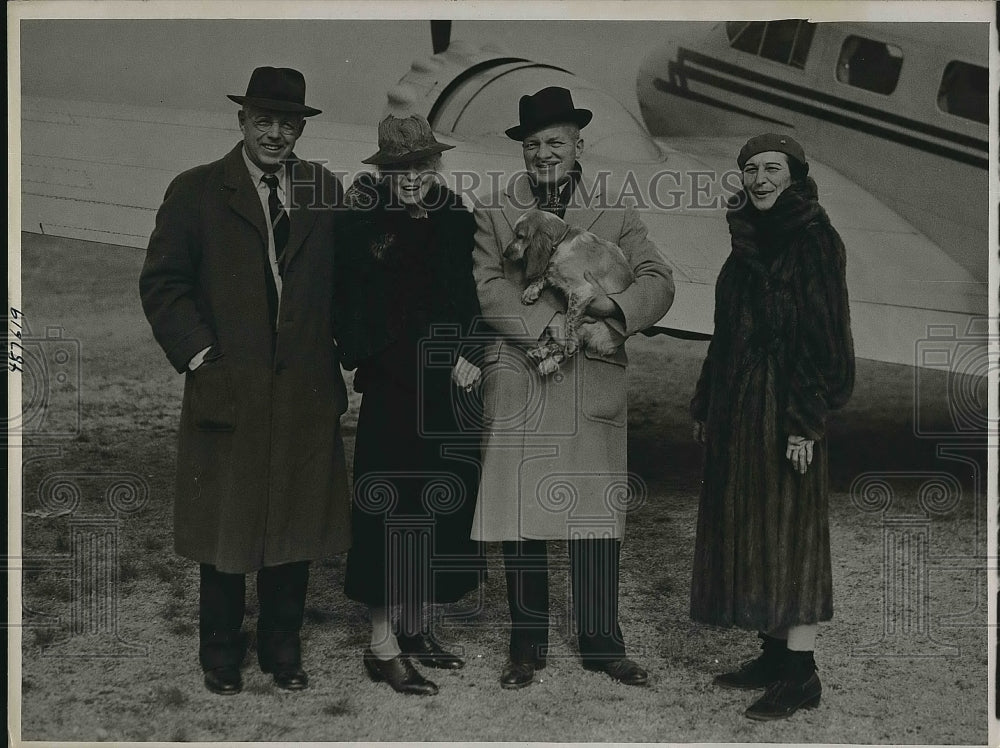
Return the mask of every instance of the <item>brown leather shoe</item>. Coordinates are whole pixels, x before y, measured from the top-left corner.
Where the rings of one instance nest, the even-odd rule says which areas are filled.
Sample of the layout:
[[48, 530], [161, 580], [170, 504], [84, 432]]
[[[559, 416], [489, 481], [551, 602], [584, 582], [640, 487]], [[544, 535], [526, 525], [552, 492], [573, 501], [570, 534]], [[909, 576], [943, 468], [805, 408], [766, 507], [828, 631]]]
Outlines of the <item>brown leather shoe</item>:
[[627, 658], [623, 658], [615, 660], [583, 662], [586, 670], [606, 673], [614, 680], [626, 685], [643, 686], [648, 685], [648, 674], [646, 670], [633, 661]]
[[213, 693], [220, 695], [234, 695], [240, 693], [242, 689], [242, 679], [238, 666], [223, 666], [204, 671], [204, 683], [206, 688]]
[[364, 666], [371, 679], [376, 682], [385, 681], [397, 692], [406, 694], [427, 695], [434, 695], [438, 693], [438, 688], [436, 684], [424, 678], [416, 669], [408, 658], [400, 655], [388, 660], [382, 660], [376, 657], [370, 648], [366, 648], [363, 657]]

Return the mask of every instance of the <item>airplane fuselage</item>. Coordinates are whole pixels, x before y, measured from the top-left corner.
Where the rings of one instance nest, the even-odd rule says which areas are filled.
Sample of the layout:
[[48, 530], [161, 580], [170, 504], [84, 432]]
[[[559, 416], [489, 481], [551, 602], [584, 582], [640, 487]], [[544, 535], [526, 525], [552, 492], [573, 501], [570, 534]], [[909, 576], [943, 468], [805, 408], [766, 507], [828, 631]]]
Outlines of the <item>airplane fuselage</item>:
[[718, 23], [703, 39], [657, 51], [643, 63], [636, 83], [642, 116], [653, 135], [744, 136], [770, 131], [789, 132], [802, 142], [809, 157], [832, 166], [904, 217], [977, 278], [986, 280], [988, 249], [988, 25], [982, 24], [812, 23], [789, 21]]

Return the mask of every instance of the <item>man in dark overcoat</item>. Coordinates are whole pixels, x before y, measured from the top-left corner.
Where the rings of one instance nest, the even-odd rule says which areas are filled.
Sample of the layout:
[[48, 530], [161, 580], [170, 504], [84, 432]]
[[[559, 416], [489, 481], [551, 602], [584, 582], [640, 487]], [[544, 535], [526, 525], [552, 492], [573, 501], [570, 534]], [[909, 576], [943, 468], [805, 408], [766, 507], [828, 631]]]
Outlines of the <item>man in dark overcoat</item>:
[[292, 151], [309, 117], [320, 111], [305, 105], [305, 77], [293, 69], [264, 67], [254, 70], [245, 95], [228, 97], [243, 106], [237, 116], [243, 139], [223, 159], [182, 172], [169, 186], [159, 210], [140, 278], [141, 302], [154, 334], [175, 369], [186, 376], [180, 426], [174, 520], [176, 552], [200, 563], [200, 659], [207, 689], [220, 694], [236, 694], [243, 688], [239, 668], [246, 649], [241, 629], [245, 606], [245, 573], [256, 571], [260, 610], [256, 630], [258, 662], [280, 688], [297, 691], [308, 686], [299, 646], [310, 560], [344, 551], [349, 545], [350, 504], [339, 418], [348, 405], [330, 320], [334, 221], [343, 196], [340, 181], [320, 165], [298, 159]]
[[[580, 131], [593, 117], [589, 110], [575, 108], [569, 90], [552, 86], [520, 100], [520, 123], [505, 132], [521, 144], [526, 169], [476, 209], [474, 272], [483, 316], [498, 335], [485, 345], [482, 384], [485, 432], [482, 474], [472, 538], [483, 541], [502, 541], [511, 621], [510, 658], [500, 678], [504, 689], [529, 686], [537, 669], [544, 667], [549, 643], [547, 540], [568, 541], [573, 602], [579, 648], [584, 666], [628, 685], [646, 685], [647, 671], [628, 657], [618, 617], [619, 560], [627, 507], [626, 488], [634, 482], [627, 472], [626, 338], [658, 321], [673, 303], [673, 278], [635, 210], [620, 206], [619, 196], [603, 194], [602, 180], [586, 173], [578, 160], [584, 150]], [[607, 321], [622, 345], [610, 356], [582, 349], [551, 376], [543, 377], [524, 351], [562, 334], [566, 302], [547, 288], [533, 305], [523, 305], [521, 295], [528, 283], [523, 265], [504, 258], [504, 248], [515, 238], [514, 225], [525, 210], [536, 207], [553, 212], [570, 224], [620, 246], [636, 278], [622, 292], [599, 296], [587, 307], [587, 315]]]

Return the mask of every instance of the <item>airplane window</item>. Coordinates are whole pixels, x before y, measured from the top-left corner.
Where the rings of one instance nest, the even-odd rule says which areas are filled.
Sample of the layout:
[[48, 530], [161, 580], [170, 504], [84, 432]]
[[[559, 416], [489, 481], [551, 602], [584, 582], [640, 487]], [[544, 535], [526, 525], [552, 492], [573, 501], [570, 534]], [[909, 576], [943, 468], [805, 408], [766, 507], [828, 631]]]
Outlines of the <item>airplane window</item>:
[[726, 29], [731, 45], [734, 49], [759, 55], [767, 59], [800, 68], [804, 68], [815, 29], [815, 25], [799, 19], [790, 19], [768, 22], [753, 22], [739, 21], [727, 22]]
[[731, 46], [735, 49], [754, 54], [758, 54], [763, 36], [766, 22], [731, 22], [727, 24], [727, 33], [730, 33], [730, 26], [742, 23], [742, 27], [735, 34], [730, 36]]
[[800, 21], [795, 20], [770, 21], [767, 26], [763, 43], [760, 52], [761, 57], [788, 64]]
[[895, 89], [899, 79], [903, 58], [902, 50], [894, 45], [856, 36], [849, 36], [843, 43], [836, 70], [837, 80], [843, 83], [881, 94], [891, 94]]
[[946, 66], [939, 89], [937, 99], [938, 107], [944, 112], [986, 124], [988, 123], [988, 68], [959, 61], [952, 61]]
[[727, 36], [731, 43], [750, 23], [746, 21], [728, 21], [725, 25]]
[[816, 25], [803, 20], [800, 24], [791, 57], [789, 62], [793, 66], [800, 68], [804, 68], [815, 31]]

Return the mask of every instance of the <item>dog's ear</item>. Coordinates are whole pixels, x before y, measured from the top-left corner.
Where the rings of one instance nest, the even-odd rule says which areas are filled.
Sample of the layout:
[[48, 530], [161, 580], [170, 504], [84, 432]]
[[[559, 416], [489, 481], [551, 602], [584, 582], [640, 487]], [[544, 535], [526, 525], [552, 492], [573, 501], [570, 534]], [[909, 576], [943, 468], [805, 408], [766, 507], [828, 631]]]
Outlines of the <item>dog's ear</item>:
[[526, 277], [531, 281], [538, 279], [546, 270], [553, 250], [551, 239], [542, 228], [539, 221], [526, 222], [525, 248], [524, 252]]

